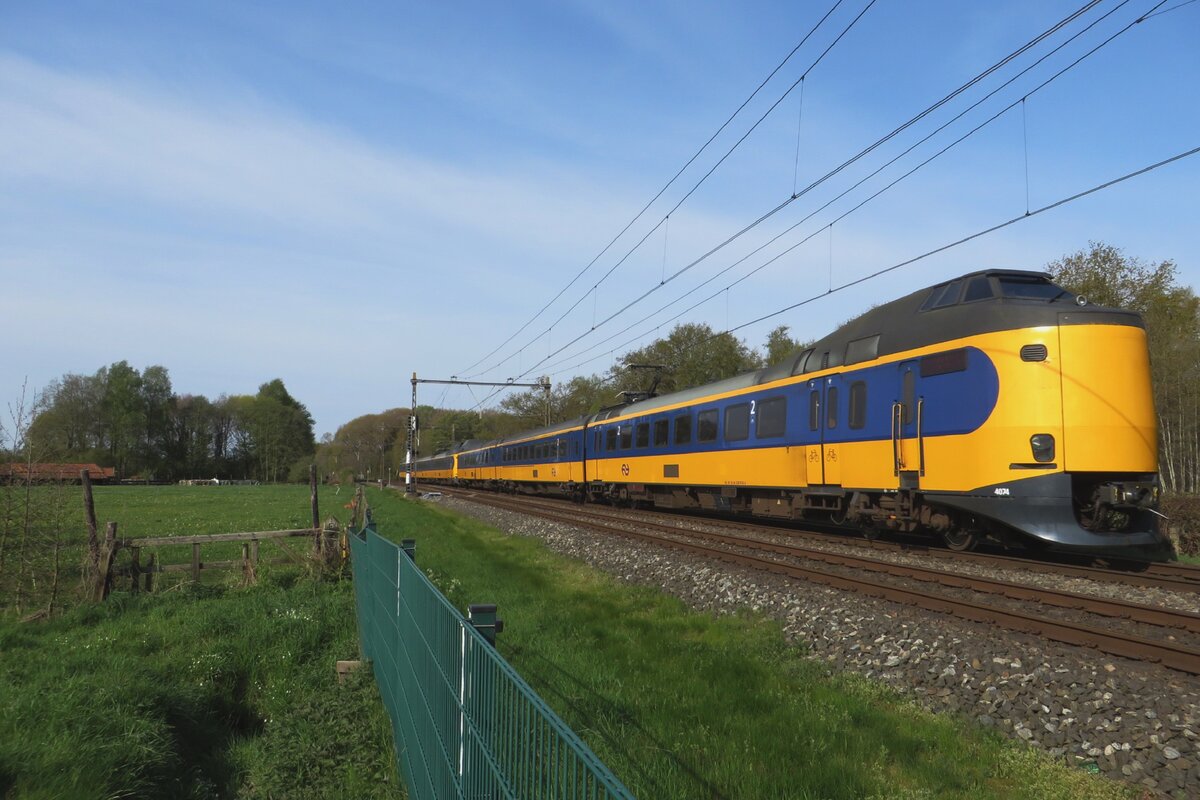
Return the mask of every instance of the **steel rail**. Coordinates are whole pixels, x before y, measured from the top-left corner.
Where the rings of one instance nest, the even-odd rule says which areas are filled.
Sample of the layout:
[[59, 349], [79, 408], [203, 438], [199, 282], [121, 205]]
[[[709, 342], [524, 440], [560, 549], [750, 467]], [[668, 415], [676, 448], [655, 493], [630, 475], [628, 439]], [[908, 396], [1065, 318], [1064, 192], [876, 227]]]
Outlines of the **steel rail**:
[[[1031, 586], [979, 576], [974, 576], [933, 568], [899, 564], [878, 559], [776, 543], [628, 518], [591, 510], [575, 509], [565, 517], [574, 519], [581, 515], [595, 519], [607, 519], [623, 524], [636, 525], [673, 534], [716, 541], [726, 545], [817, 561], [836, 566], [844, 566], [888, 575], [1001, 596], [1016, 600], [1038, 602], [1057, 607], [1153, 625], [1179, 629], [1200, 635], [1200, 614], [1072, 592]], [[517, 511], [523, 511], [524, 503], [498, 498], [498, 503]]]
[[[737, 529], [745, 529], [815, 541], [834, 542], [848, 546], [881, 551], [897, 551], [915, 553], [945, 560], [977, 563], [1005, 569], [1014, 569], [1073, 577], [1108, 583], [1120, 583], [1194, 594], [1200, 592], [1200, 567], [1187, 565], [1146, 563], [1142, 571], [1092, 567], [1006, 555], [972, 552], [958, 552], [927, 545], [862, 538], [842, 531], [834, 533], [799, 529], [788, 526], [784, 520], [743, 521], [720, 517], [683, 514], [688, 518]], [[637, 509], [637, 513], [674, 518], [682, 516], [679, 512], [650, 509]], [[451, 493], [458, 491], [488, 492], [484, 489], [461, 487], [438, 487]], [[537, 497], [536, 501], [560, 503], [565, 501], [548, 497]], [[531, 501], [536, 498], [522, 498]]]
[[[1044, 637], [1054, 641], [1097, 649], [1107, 654], [1156, 663], [1190, 674], [1200, 674], [1200, 650], [1167, 641], [1161, 641], [995, 607], [972, 601], [951, 598], [916, 589], [906, 588], [863, 578], [834, 574], [802, 566], [634, 531], [614, 525], [587, 520], [575, 509], [570, 513], [558, 510], [522, 508], [521, 503], [477, 496], [470, 499], [486, 504], [558, 522], [617, 535], [771, 573], [809, 581], [870, 596]], [[675, 528], [672, 532], [678, 535], [693, 535], [703, 539], [703, 533]], [[645, 524], [637, 521], [625, 521], [620, 524]]]

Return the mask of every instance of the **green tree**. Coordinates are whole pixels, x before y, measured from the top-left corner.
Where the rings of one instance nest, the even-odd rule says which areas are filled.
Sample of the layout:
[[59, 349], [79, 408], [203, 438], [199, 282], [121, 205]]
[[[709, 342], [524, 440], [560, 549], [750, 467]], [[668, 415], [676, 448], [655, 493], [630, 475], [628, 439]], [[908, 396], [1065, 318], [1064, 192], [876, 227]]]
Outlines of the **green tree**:
[[628, 369], [630, 364], [649, 364], [662, 365], [666, 368], [656, 391], [660, 394], [681, 390], [727, 378], [758, 367], [760, 363], [757, 355], [740, 340], [728, 333], [715, 333], [709, 325], [701, 323], [678, 324], [668, 336], [622, 356], [619, 365], [610, 369], [610, 376], [618, 391], [645, 391], [648, 383], [645, 371]]
[[261, 385], [257, 394], [252, 398], [247, 398], [239, 404], [239, 426], [243, 431], [242, 450], [253, 459], [256, 473], [261, 480], [275, 482], [287, 477], [290, 466], [301, 457], [311, 457], [315, 450], [315, 438], [313, 432], [313, 421], [307, 409], [290, 395], [280, 378]]
[[144, 369], [138, 386], [141, 403], [141, 417], [143, 424], [137, 454], [138, 468], [147, 471], [152, 477], [172, 477], [172, 471], [167, 454], [170, 437], [170, 425], [172, 408], [175, 402], [168, 370], [161, 366], [149, 366]]
[[620, 397], [610, 379], [597, 375], [577, 376], [563, 383], [553, 385], [548, 399], [543, 389], [532, 389], [506, 396], [500, 403], [501, 409], [508, 414], [521, 429], [544, 426], [548, 415], [550, 423], [558, 423], [593, 413], [604, 407], [620, 402]]
[[1178, 285], [1176, 263], [1166, 260], [1153, 265], [1126, 255], [1116, 247], [1093, 241], [1088, 247], [1049, 264], [1047, 268], [1057, 283], [1077, 294], [1084, 295], [1091, 304], [1133, 310], [1143, 315], [1146, 325], [1160, 435], [1160, 471], [1164, 485], [1169, 491], [1200, 492], [1200, 300], [1190, 287]]
[[405, 432], [408, 418], [408, 409], [394, 408], [380, 413], [363, 415], [341, 425], [326, 445], [326, 462], [332, 453], [327, 446], [337, 444], [338, 467], [329, 471], [335, 472], [342, 468], [349, 469], [356, 474], [377, 479], [381, 476], [387, 477], [387, 469], [396, 448], [403, 449], [405, 443], [402, 436]]
[[98, 459], [97, 451], [101, 444], [100, 424], [103, 388], [97, 376], [67, 374], [49, 384], [42, 393], [43, 407], [32, 422], [28, 435], [45, 458], [67, 461], [94, 461]]
[[780, 325], [769, 333], [764, 344], [763, 366], [770, 366], [778, 363], [808, 346], [807, 344], [792, 338], [789, 334], [790, 327], [786, 325]]
[[123, 360], [99, 371], [104, 390], [101, 405], [102, 423], [110, 462], [121, 476], [129, 476], [135, 473], [139, 464], [137, 460], [146, 423], [144, 402], [141, 396], [142, 382], [140, 373]]

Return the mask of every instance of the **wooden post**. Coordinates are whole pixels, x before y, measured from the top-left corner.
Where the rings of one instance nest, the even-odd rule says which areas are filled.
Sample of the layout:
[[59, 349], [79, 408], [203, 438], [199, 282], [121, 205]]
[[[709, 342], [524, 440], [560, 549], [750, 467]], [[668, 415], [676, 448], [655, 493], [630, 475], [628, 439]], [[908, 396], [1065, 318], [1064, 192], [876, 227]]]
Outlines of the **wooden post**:
[[322, 533], [319, 513], [317, 480], [315, 464], [310, 464], [309, 472], [310, 492], [311, 514], [312, 527], [314, 531], [314, 551], [319, 553], [321, 550], [321, 541]]
[[257, 566], [259, 559], [259, 541], [256, 539], [251, 541], [250, 545], [251, 551], [251, 561], [253, 566]]
[[153, 578], [157, 565], [156, 554], [151, 553], [145, 573], [144, 586], [143, 588], [146, 593], [151, 593], [153, 590]]
[[101, 550], [93, 590], [93, 601], [102, 602], [107, 596], [111, 587], [111, 569], [118, 546], [116, 539], [117, 523], [108, 521], [106, 528], [105, 541]]
[[192, 548], [192, 578], [194, 582], [199, 582], [200, 578], [201, 565], [200, 550], [200, 543], [193, 543]]
[[89, 470], [81, 469], [80, 476], [83, 492], [84, 505], [88, 534], [88, 564], [94, 573], [98, 568], [99, 556], [98, 526], [95, 513], [94, 502]]
[[130, 587], [132, 593], [137, 593], [139, 589], [141, 568], [140, 570], [140, 547], [134, 546], [130, 548], [131, 554], [130, 577]]
[[251, 547], [249, 542], [242, 543], [242, 555], [243, 581], [244, 585], [249, 586], [254, 585], [256, 581], [256, 575], [254, 563], [251, 556]]

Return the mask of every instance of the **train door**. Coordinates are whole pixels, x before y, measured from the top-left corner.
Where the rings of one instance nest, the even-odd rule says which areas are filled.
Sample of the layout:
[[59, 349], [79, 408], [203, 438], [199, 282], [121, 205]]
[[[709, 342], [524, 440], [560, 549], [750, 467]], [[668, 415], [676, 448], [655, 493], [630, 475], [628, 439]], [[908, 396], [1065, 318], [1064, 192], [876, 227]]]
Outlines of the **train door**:
[[841, 418], [845, 401], [842, 397], [842, 377], [838, 374], [808, 381], [808, 442], [805, 447], [807, 485], [841, 485], [840, 453], [840, 433], [847, 421]]
[[807, 485], [812, 486], [825, 484], [824, 473], [823, 441], [824, 379], [815, 379], [807, 382], [808, 398], [808, 414], [806, 444], [804, 449], [806, 466]]
[[828, 485], [840, 486], [842, 482], [841, 473], [840, 447], [848, 421], [844, 412], [848, 402], [844, 396], [843, 379], [841, 375], [832, 375], [824, 378], [824, 400], [822, 448], [822, 454], [824, 474], [824, 483]]
[[915, 359], [899, 363], [896, 388], [896, 398], [893, 403], [891, 424], [892, 442], [893, 474], [898, 488], [916, 489], [920, 487], [920, 476], [924, 473], [923, 422], [924, 404], [919, 395], [919, 363]]

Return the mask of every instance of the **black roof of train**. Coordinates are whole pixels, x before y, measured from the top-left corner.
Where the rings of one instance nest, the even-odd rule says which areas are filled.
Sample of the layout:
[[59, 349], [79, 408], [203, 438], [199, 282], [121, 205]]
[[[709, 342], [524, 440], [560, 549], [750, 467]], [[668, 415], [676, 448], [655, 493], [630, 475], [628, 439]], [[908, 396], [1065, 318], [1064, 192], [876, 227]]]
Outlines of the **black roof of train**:
[[[637, 402], [594, 415], [592, 421], [651, 410], [697, 398], [779, 380], [786, 377], [851, 364], [967, 336], [1018, 328], [1107, 322], [1143, 327], [1140, 316], [1134, 313], [1076, 303], [1076, 296], [1065, 290], [1053, 300], [1003, 296], [993, 279], [1012, 278], [1018, 281], [1051, 283], [1048, 273], [1006, 269], [991, 269], [972, 272], [929, 286], [866, 311], [823, 338], [774, 365], [709, 384]], [[935, 308], [922, 308], [933, 295], [955, 283], [960, 284], [959, 297], [966, 296], [962, 290], [975, 278], [988, 278], [993, 296], [969, 302], [960, 299]]]

